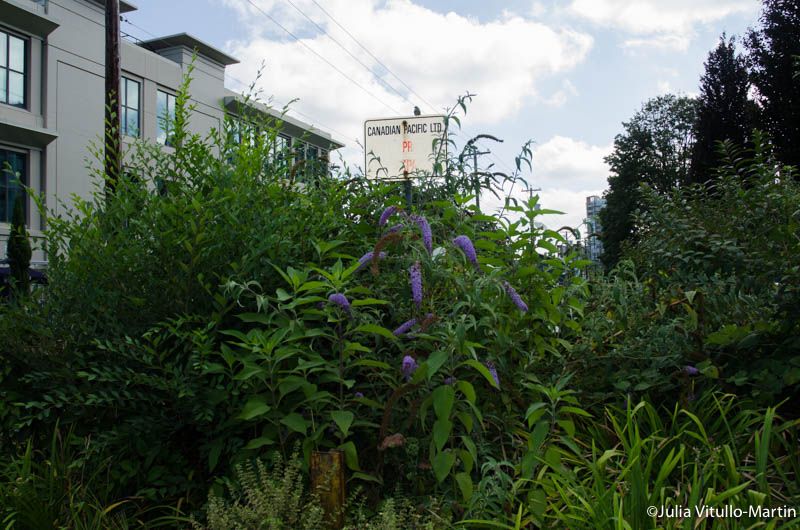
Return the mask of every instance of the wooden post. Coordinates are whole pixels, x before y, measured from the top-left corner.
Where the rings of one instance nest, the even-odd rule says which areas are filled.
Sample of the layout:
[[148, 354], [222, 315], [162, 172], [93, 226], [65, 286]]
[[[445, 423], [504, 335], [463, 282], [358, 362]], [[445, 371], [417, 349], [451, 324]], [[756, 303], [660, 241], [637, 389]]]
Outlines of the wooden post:
[[312, 451], [310, 469], [312, 492], [318, 496], [330, 527], [336, 530], [342, 529], [344, 522], [345, 485], [344, 462], [344, 452], [340, 450], [332, 450], [327, 452]]
[[105, 23], [106, 28], [105, 51], [105, 129], [104, 139], [105, 185], [107, 194], [112, 193], [121, 174], [121, 118], [120, 87], [121, 83], [120, 74], [120, 19], [119, 0], [106, 0]]

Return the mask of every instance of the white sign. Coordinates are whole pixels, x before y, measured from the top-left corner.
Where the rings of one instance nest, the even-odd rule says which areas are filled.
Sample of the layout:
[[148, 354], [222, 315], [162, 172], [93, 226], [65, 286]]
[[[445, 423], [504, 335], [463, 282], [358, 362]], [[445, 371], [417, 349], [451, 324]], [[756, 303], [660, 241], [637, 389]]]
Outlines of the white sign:
[[365, 124], [365, 175], [369, 179], [393, 180], [411, 178], [427, 174], [433, 174], [435, 158], [440, 154], [444, 163], [446, 159], [446, 138], [445, 115], [428, 115], [396, 118], [367, 120]]

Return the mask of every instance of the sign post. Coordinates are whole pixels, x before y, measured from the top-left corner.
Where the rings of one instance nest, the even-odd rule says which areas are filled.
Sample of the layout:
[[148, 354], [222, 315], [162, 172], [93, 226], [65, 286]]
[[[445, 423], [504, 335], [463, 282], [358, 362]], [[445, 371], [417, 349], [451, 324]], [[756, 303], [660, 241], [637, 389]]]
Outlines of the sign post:
[[405, 192], [407, 205], [411, 207], [411, 178], [434, 174], [435, 160], [443, 155], [446, 164], [447, 145], [446, 118], [442, 115], [427, 115], [382, 119], [367, 120], [364, 125], [365, 149], [365, 174], [367, 179], [395, 181], [401, 180], [405, 181]]

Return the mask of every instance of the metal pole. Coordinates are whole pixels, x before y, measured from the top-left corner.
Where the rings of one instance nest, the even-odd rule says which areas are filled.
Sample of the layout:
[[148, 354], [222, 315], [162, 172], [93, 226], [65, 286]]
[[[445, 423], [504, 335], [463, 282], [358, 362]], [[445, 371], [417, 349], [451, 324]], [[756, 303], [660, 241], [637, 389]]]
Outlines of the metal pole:
[[[404, 185], [406, 204], [407, 210], [411, 211], [412, 205], [412, 184], [410, 179], [406, 178], [404, 181]], [[407, 173], [406, 176], [407, 178]]]
[[480, 210], [480, 203], [479, 199], [480, 195], [480, 187], [478, 177], [478, 171], [477, 160], [478, 150], [474, 145], [472, 149], [473, 159], [473, 185], [475, 189], [476, 199], [476, 207], [479, 212]]
[[106, 0], [105, 22], [106, 28], [105, 51], [105, 162], [106, 193], [113, 193], [121, 172], [121, 159], [120, 94], [120, 21], [119, 0]]

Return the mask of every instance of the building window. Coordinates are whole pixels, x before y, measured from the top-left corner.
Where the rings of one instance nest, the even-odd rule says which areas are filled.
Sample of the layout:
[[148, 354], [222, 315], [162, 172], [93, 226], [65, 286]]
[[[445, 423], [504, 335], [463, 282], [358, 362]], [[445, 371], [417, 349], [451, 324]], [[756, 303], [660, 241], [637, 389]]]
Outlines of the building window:
[[14, 203], [18, 195], [25, 193], [21, 188], [20, 181], [24, 181], [26, 177], [26, 155], [23, 153], [0, 148], [0, 222], [6, 223], [10, 223], [12, 218]]
[[136, 137], [140, 137], [140, 83], [134, 80], [123, 77], [121, 83], [121, 133], [128, 136]]
[[172, 137], [174, 125], [175, 113], [175, 95], [159, 90], [157, 92], [157, 120], [158, 124], [157, 135], [157, 142], [163, 145], [172, 146]]
[[0, 103], [12, 105], [17, 107], [26, 108], [26, 74], [27, 52], [27, 41], [14, 35], [0, 31]]

